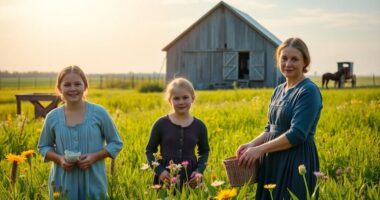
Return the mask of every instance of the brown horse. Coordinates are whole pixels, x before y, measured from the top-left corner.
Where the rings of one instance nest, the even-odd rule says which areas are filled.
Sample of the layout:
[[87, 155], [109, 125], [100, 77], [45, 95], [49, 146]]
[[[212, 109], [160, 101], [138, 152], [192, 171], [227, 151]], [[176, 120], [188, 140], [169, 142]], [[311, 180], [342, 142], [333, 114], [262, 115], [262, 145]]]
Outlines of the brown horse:
[[340, 86], [340, 81], [339, 81], [341, 76], [343, 75], [344, 71], [345, 70], [342, 70], [338, 71], [334, 73], [324, 73], [322, 76], [322, 89], [325, 85], [326, 89], [328, 89], [328, 84], [329, 80], [333, 80], [335, 81], [334, 86], [335, 87], [336, 87], [338, 83], [339, 88]]

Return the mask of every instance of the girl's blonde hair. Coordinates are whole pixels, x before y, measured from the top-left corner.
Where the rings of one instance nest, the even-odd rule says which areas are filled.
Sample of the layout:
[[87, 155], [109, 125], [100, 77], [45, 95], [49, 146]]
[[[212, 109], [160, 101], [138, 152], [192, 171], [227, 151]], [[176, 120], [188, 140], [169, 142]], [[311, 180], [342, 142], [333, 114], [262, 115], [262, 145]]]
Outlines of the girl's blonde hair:
[[195, 98], [195, 91], [193, 86], [191, 82], [188, 80], [184, 78], [175, 78], [166, 86], [165, 93], [166, 99], [169, 101], [172, 96], [173, 89], [175, 88], [179, 88], [187, 90], [191, 95], [194, 100]]
[[281, 60], [280, 55], [282, 50], [287, 47], [292, 47], [300, 51], [303, 57], [305, 63], [305, 67], [303, 68], [303, 72], [305, 73], [309, 71], [311, 59], [308, 48], [304, 41], [302, 39], [295, 37], [291, 37], [293, 38], [289, 38], [280, 45], [276, 50], [276, 54], [275, 59], [276, 57], [276, 63], [279, 68], [281, 64]]
[[85, 90], [87, 90], [89, 86], [87, 77], [86, 76], [81, 68], [75, 65], [70, 66], [66, 67], [65, 68], [61, 70], [57, 77], [56, 84], [56, 88], [59, 93], [60, 89], [60, 86], [64, 77], [68, 74], [70, 73], [74, 73], [80, 76], [83, 82], [84, 82]]

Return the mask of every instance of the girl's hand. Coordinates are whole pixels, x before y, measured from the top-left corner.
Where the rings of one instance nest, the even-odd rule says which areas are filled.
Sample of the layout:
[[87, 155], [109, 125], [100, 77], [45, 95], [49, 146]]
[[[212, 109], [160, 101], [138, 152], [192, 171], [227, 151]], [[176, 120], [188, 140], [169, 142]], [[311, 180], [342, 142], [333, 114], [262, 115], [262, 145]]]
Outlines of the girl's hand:
[[88, 153], [90, 154], [85, 154], [81, 155], [79, 159], [80, 159], [77, 163], [78, 167], [83, 170], [86, 170], [90, 168], [93, 163], [97, 161], [97, 160], [94, 154]]
[[191, 188], [195, 188], [198, 184], [202, 182], [202, 177], [204, 176], [200, 173], [195, 171], [193, 172], [192, 173], [190, 177], [190, 179], [188, 183]]
[[236, 155], [239, 159], [241, 156], [241, 154], [242, 156], [245, 151], [246, 153], [246, 151], [250, 146], [251, 148], [251, 144], [247, 143], [247, 144], [240, 145], [237, 150], [236, 153]]
[[60, 160], [59, 161], [61, 162], [57, 163], [66, 171], [71, 171], [75, 166], [76, 162], [69, 162], [63, 157], [65, 156], [60, 156]]
[[164, 172], [163, 170], [159, 176], [160, 180], [164, 183], [168, 181], [170, 181], [170, 175], [168, 171], [166, 170], [164, 170]]
[[252, 168], [254, 165], [255, 161], [259, 159], [264, 153], [261, 149], [260, 147], [249, 147], [240, 157], [238, 163], [238, 165], [246, 168]]

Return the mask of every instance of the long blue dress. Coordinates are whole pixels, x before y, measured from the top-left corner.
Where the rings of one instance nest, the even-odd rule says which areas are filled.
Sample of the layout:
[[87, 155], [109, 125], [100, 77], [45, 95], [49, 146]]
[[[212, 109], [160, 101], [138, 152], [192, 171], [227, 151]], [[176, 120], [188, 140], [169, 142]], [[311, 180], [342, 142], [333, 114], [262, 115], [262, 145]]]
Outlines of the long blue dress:
[[313, 191], [316, 184], [316, 178], [313, 172], [319, 170], [319, 164], [318, 155], [314, 140], [314, 135], [322, 107], [322, 98], [319, 89], [310, 79], [306, 78], [295, 86], [287, 91], [285, 91], [286, 83], [279, 85], [275, 90], [272, 96], [268, 112], [268, 123], [265, 129], [268, 137], [266, 141], [270, 141], [283, 134], [285, 134], [292, 146], [290, 149], [266, 154], [260, 161], [258, 179], [258, 186], [256, 195], [256, 199], [270, 199], [270, 195], [268, 190], [264, 189], [264, 184], [277, 184], [273, 192], [274, 199], [290, 199], [289, 189], [300, 199], [306, 199], [306, 191], [303, 179], [298, 170], [299, 165], [304, 164], [307, 170], [306, 177], [310, 193]]
[[[91, 153], [104, 149], [110, 154], [112, 158], [116, 157], [123, 145], [116, 128], [111, 118], [105, 109], [99, 105], [86, 102], [86, 109], [83, 122], [72, 127], [66, 125], [63, 105], [49, 112], [45, 120], [40, 138], [39, 137], [38, 149], [44, 160], [47, 152], [53, 150], [60, 155], [64, 155], [64, 150], [69, 150], [75, 152], [81, 152], [82, 154]], [[105, 165], [104, 159], [96, 162], [87, 170], [82, 170], [76, 167], [71, 171], [64, 171], [62, 167], [53, 162], [51, 169], [49, 179], [49, 195], [51, 200], [54, 189], [62, 194], [68, 195], [68, 199], [75, 200], [90, 198], [91, 199], [103, 199], [107, 197], [107, 183]]]

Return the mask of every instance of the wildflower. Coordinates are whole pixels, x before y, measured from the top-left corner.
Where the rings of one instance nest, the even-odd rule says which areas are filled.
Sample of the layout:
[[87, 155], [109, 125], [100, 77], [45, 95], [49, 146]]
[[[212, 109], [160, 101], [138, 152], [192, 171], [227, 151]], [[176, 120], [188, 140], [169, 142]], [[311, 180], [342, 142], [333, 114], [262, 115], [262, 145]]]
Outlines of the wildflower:
[[231, 198], [237, 195], [237, 193], [236, 188], [231, 188], [233, 189], [227, 189], [219, 191], [217, 195], [217, 199], [220, 200]]
[[27, 158], [34, 154], [35, 152], [35, 150], [31, 149], [32, 150], [27, 150], [22, 152], [21, 155], [22, 156], [26, 157]]
[[185, 167], [187, 167], [189, 163], [189, 161], [183, 161], [181, 164]]
[[217, 180], [215, 181], [212, 183], [211, 182], [211, 186], [216, 187], [223, 185], [225, 182], [226, 181]]
[[151, 188], [154, 189], [158, 190], [159, 189], [162, 187], [160, 184], [154, 184], [156, 185], [152, 185]]
[[203, 176], [201, 173], [195, 173], [195, 175], [197, 182], [201, 182], [201, 180]]
[[322, 177], [322, 178], [326, 175], [322, 172], [319, 172], [315, 171], [314, 174], [316, 177]]
[[26, 157], [27, 159], [27, 161], [28, 163], [30, 167], [32, 163], [31, 161], [31, 157], [35, 152], [35, 150], [31, 149], [32, 150], [27, 150], [22, 152], [21, 155], [22, 156]]
[[60, 192], [57, 191], [53, 193], [53, 198], [56, 199], [60, 198], [60, 194], [61, 196]]
[[176, 184], [177, 182], [177, 178], [176, 177], [172, 177], [170, 182], [173, 184]]
[[146, 170], [150, 168], [150, 166], [148, 164], [144, 163], [143, 163], [142, 167], [139, 169], [144, 170]]
[[12, 162], [16, 162], [18, 164], [23, 163], [21, 162], [25, 161], [26, 158], [24, 156], [20, 155], [8, 154], [6, 157], [7, 160]]
[[153, 161], [152, 164], [153, 167], [156, 167], [160, 165], [160, 163], [156, 161]]
[[217, 176], [214, 174], [211, 175], [211, 180], [216, 180]]
[[343, 172], [344, 171], [340, 168], [338, 168], [335, 173], [336, 173], [337, 176], [341, 175]]
[[298, 170], [300, 175], [305, 175], [307, 173], [305, 165], [301, 164], [300, 166], [299, 164]]
[[161, 152], [157, 152], [153, 154], [155, 159], [155, 160], [159, 160], [163, 159], [160, 153]]
[[273, 200], [273, 190], [275, 189], [276, 185], [277, 184], [265, 184], [264, 187], [266, 189], [268, 189], [270, 194], [271, 200]]
[[171, 160], [170, 159], [169, 164], [166, 168], [170, 170], [170, 172], [176, 174], [182, 167], [182, 165], [180, 164], [176, 164]]
[[352, 167], [348, 166], [350, 167], [347, 167], [345, 171], [348, 173], [351, 173], [352, 171]]
[[276, 184], [265, 184], [264, 187], [265, 189], [272, 190], [276, 188]]

